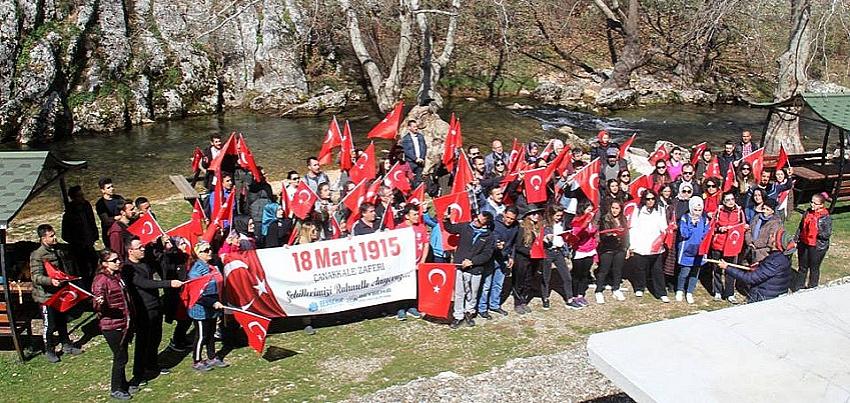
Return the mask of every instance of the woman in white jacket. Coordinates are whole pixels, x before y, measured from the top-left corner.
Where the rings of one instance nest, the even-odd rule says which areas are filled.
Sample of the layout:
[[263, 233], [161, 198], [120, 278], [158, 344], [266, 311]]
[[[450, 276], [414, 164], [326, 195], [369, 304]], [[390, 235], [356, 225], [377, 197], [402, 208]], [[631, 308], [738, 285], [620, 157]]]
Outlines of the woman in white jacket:
[[630, 248], [635, 274], [633, 280], [636, 297], [642, 297], [647, 285], [647, 279], [649, 279], [649, 291], [657, 298], [666, 303], [670, 302], [667, 293], [663, 268], [662, 254], [665, 250], [664, 243], [664, 238], [668, 225], [665, 210], [658, 206], [658, 194], [652, 190], [648, 190], [643, 193], [639, 206], [632, 214], [630, 221]]

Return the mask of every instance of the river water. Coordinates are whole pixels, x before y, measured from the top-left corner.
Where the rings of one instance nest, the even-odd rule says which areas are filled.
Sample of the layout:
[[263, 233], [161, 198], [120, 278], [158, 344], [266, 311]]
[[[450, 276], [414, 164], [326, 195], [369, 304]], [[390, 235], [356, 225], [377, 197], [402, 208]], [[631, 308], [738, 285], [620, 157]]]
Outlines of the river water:
[[[145, 196], [153, 200], [178, 193], [168, 179], [169, 174], [189, 175], [192, 151], [195, 146], [205, 146], [209, 134], [242, 131], [259, 164], [264, 166], [272, 179], [281, 179], [289, 169], [304, 171], [306, 157], [317, 154], [328, 123], [329, 117], [286, 119], [244, 112], [231, 112], [218, 116], [205, 116], [155, 123], [108, 135], [83, 136], [57, 142], [47, 147], [66, 159], [88, 161], [89, 169], [68, 176], [68, 185], [81, 184], [91, 201], [99, 196], [96, 184], [99, 177], [108, 176], [114, 180], [116, 192], [128, 197]], [[444, 109], [444, 119], [448, 120], [449, 111], [453, 111], [461, 118], [465, 145], [480, 144], [484, 152], [489, 152], [489, 144], [494, 139], [501, 139], [508, 148], [512, 139], [541, 141], [556, 136], [558, 127], [568, 125], [583, 137], [594, 136], [598, 130], [607, 129], [618, 142], [635, 132], [639, 133], [634, 146], [652, 149], [656, 140], [666, 139], [685, 146], [705, 141], [718, 148], [725, 140], [737, 138], [742, 130], [749, 129], [758, 137], [767, 111], [738, 106], [718, 105], [709, 107], [673, 105], [620, 111], [604, 118], [556, 107], [538, 106], [529, 110], [512, 111], [494, 103], [456, 99]], [[371, 109], [360, 107], [341, 114], [338, 119], [350, 119], [356, 147], [364, 147], [369, 144], [364, 134], [380, 119]], [[61, 209], [54, 191], [26, 208], [22, 215], [57, 212]], [[389, 149], [390, 141], [378, 140], [375, 145], [379, 151]]]

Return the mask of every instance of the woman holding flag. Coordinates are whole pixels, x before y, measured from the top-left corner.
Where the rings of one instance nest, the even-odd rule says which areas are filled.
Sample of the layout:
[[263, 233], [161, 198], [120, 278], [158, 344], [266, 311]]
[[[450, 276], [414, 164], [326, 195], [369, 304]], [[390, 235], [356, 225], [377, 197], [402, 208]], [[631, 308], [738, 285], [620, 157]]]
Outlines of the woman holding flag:
[[[745, 228], [744, 211], [736, 204], [736, 194], [734, 190], [723, 194], [722, 203], [715, 214], [714, 232], [709, 253], [710, 258], [716, 260], [722, 259], [728, 262], [737, 263], [737, 259], [745, 240], [744, 235]], [[715, 265], [713, 272], [713, 287], [714, 299], [718, 301], [724, 299], [734, 304], [738, 302], [734, 296], [734, 279]]]
[[[216, 328], [216, 322], [224, 306], [219, 300], [219, 291], [223, 282], [222, 277], [217, 268], [210, 263], [213, 253], [210, 244], [202, 240], [195, 245], [194, 249], [197, 259], [188, 274], [189, 281], [185, 285], [188, 290], [190, 302], [188, 314], [195, 321], [197, 340], [193, 352], [193, 369], [200, 372], [205, 372], [218, 367], [226, 367], [230, 365], [216, 356], [214, 335]], [[206, 349], [207, 360], [202, 358], [203, 349]], [[195, 288], [191, 286], [191, 282], [198, 282]], [[198, 289], [198, 294], [195, 293], [194, 289]]]
[[666, 211], [658, 206], [659, 195], [651, 189], [647, 189], [643, 194], [638, 208], [633, 212], [630, 221], [630, 250], [636, 271], [633, 280], [636, 297], [642, 297], [647, 285], [647, 279], [649, 279], [649, 290], [657, 298], [666, 303], [670, 302], [666, 291], [663, 267], [662, 254], [665, 250], [664, 241], [668, 226]]

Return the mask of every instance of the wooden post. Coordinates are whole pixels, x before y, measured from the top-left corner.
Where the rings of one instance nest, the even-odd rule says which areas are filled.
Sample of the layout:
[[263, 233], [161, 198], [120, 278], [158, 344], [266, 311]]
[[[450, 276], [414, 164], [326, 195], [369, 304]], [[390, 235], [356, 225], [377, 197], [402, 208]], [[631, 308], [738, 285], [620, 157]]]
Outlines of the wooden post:
[[827, 153], [828, 141], [832, 125], [831, 124], [827, 122], [827, 128], [824, 137], [822, 145], [822, 152], [821, 156], [822, 158], [821, 163], [821, 167], [825, 165], [827, 161]]
[[15, 319], [13, 306], [10, 289], [10, 281], [8, 277], [6, 266], [6, 228], [0, 228], [0, 272], [2, 272], [3, 280], [3, 291], [12, 338], [15, 349], [18, 354], [19, 362], [24, 362], [24, 357], [23, 350], [20, 342]]
[[839, 158], [839, 170], [837, 179], [833, 188], [831, 196], [831, 200], [829, 210], [831, 214], [835, 207], [840, 190], [843, 184], [845, 163], [845, 132], [843, 128], [839, 128], [839, 149], [840, 153]]

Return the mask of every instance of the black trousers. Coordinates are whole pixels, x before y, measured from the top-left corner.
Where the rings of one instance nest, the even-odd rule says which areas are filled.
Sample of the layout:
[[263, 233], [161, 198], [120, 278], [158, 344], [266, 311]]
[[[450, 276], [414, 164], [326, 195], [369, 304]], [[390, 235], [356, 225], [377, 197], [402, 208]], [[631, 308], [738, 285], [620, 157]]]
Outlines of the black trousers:
[[512, 277], [512, 284], [515, 306], [525, 305], [529, 302], [531, 293], [531, 278], [541, 259], [528, 259], [523, 256], [516, 256], [514, 263]]
[[193, 322], [190, 318], [185, 320], [175, 320], [176, 324], [172, 336], [171, 341], [178, 346], [187, 346], [190, 342], [187, 335], [190, 328], [191, 328]]
[[[712, 264], [712, 286], [714, 295], [720, 294], [722, 299], [726, 299], [734, 294], [735, 286], [735, 279], [724, 270], [719, 269], [716, 264]], [[710, 250], [709, 253], [709, 257], [716, 260], [723, 259], [730, 263], [737, 263], [737, 257], [722, 257], [722, 251]]]
[[[597, 289], [596, 290], [597, 293], [602, 292], [606, 283], [611, 285], [614, 291], [618, 290], [622, 280], [622, 276], [625, 259], [625, 251], [621, 250], [614, 251], [607, 251], [599, 255], [599, 268], [596, 280]], [[611, 279], [608, 283], [608, 278], [609, 274]]]
[[541, 289], [543, 300], [549, 299], [551, 281], [552, 265], [554, 265], [562, 281], [562, 294], [567, 301], [573, 297], [572, 283], [572, 279], [568, 265], [562, 251], [557, 251], [553, 252], [547, 251], [547, 256], [543, 261]]
[[126, 392], [128, 388], [128, 382], [126, 377], [125, 368], [128, 361], [128, 346], [130, 337], [129, 333], [125, 338], [124, 331], [120, 330], [106, 330], [102, 332], [113, 355], [113, 359], [111, 373], [111, 392], [120, 391]]
[[194, 362], [198, 362], [204, 359], [202, 354], [205, 347], [208, 359], [211, 359], [215, 357], [215, 341], [214, 337], [216, 329], [217, 321], [216, 317], [211, 319], [199, 320], [194, 320], [197, 336], [197, 340], [193, 352], [193, 358]]
[[[50, 306], [42, 305], [42, 316], [44, 323], [44, 329], [43, 336], [45, 347], [45, 351], [49, 352], [54, 350], [59, 343], [66, 344], [71, 344], [67, 328], [67, 315]], [[53, 336], [55, 332], [58, 336]]]
[[573, 296], [584, 296], [590, 283], [590, 272], [593, 262], [593, 256], [576, 259], [572, 259], [572, 266], [573, 264], [572, 274]]
[[[798, 261], [799, 265], [797, 274], [794, 281], [793, 290], [796, 291], [802, 288], [811, 287], [817, 287], [819, 283], [819, 277], [820, 267], [828, 249], [819, 250], [814, 246], [810, 246], [800, 243], [798, 246]], [[808, 276], [808, 284], [805, 283]]]
[[136, 337], [134, 353], [133, 374], [133, 380], [137, 382], [148, 379], [149, 375], [153, 373], [158, 373], [160, 369], [158, 363], [158, 350], [162, 337], [162, 328], [163, 316], [159, 310], [138, 312], [136, 316]]
[[635, 291], [644, 291], [647, 287], [647, 282], [650, 293], [657, 298], [667, 295], [665, 284], [665, 279], [663, 269], [663, 254], [646, 255], [634, 254], [632, 258], [634, 260], [635, 274], [634, 278], [635, 286]]

